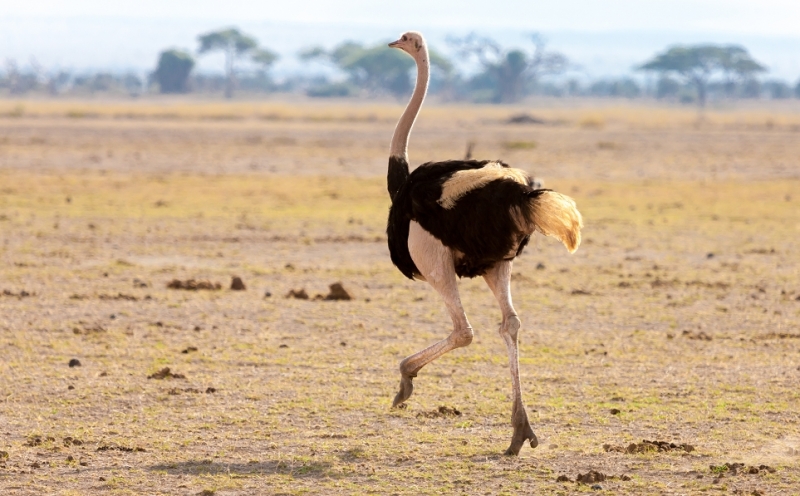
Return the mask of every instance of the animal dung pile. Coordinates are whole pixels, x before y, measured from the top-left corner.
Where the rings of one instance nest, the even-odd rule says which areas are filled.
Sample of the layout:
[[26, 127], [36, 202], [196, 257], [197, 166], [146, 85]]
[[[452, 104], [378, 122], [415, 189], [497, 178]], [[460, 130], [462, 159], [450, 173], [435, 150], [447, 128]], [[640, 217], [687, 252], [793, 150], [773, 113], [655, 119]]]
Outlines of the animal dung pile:
[[463, 413], [455, 407], [439, 406], [437, 410], [426, 412], [421, 412], [417, 414], [418, 418], [432, 418], [455, 417], [460, 417]]
[[14, 297], [21, 299], [27, 297], [33, 296], [36, 293], [33, 293], [23, 290], [17, 293], [6, 289], [4, 289], [0, 294], [1, 296], [5, 296]]
[[288, 298], [293, 298], [297, 299], [308, 300], [309, 296], [305, 290], [306, 289], [300, 289], [298, 290], [292, 289], [287, 293], [285, 297]]
[[170, 378], [171, 379], [186, 379], [185, 375], [172, 373], [169, 367], [165, 367], [160, 370], [152, 374], [147, 377], [149, 379], [154, 379], [161, 380]]
[[230, 289], [236, 291], [241, 291], [246, 290], [246, 286], [241, 278], [237, 276], [233, 276], [231, 284]]
[[[329, 285], [329, 293], [326, 295], [319, 294], [315, 295], [314, 300], [337, 301], [347, 301], [355, 299], [349, 291], [346, 290], [341, 282], [337, 282]], [[301, 288], [302, 289], [292, 289], [284, 296], [287, 298], [292, 298], [306, 300], [310, 299], [308, 294], [305, 289]]]
[[194, 291], [201, 290], [221, 290], [223, 286], [219, 283], [206, 280], [200, 280], [190, 279], [183, 281], [175, 279], [167, 284], [167, 288], [172, 289], [190, 290]]
[[640, 443], [632, 443], [625, 447], [608, 444], [602, 445], [605, 452], [615, 452], [631, 454], [655, 452], [683, 451], [687, 453], [694, 451], [694, 446], [685, 443], [681, 444], [670, 443], [663, 441], [652, 441], [644, 440]]
[[336, 282], [329, 286], [330, 293], [323, 298], [326, 300], [352, 300], [353, 296], [346, 290], [340, 282]]

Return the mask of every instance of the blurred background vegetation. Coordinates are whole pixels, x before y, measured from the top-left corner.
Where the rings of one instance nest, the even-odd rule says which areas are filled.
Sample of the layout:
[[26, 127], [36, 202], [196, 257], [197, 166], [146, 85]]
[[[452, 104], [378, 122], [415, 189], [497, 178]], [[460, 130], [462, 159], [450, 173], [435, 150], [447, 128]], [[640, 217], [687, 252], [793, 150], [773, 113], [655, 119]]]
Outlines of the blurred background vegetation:
[[[271, 68], [280, 56], [266, 44], [234, 26], [198, 34], [196, 46], [190, 49], [167, 47], [160, 53], [153, 53], [153, 69], [146, 73], [131, 72], [48, 70], [33, 59], [24, 66], [9, 58], [0, 72], [0, 96], [12, 97], [42, 95], [83, 97], [93, 95], [128, 96], [136, 97], [148, 94], [191, 94], [232, 98], [282, 93], [317, 98], [405, 99], [413, 87], [415, 74], [412, 60], [405, 54], [387, 47], [386, 40], [365, 44], [344, 39], [332, 47], [310, 46], [292, 55], [302, 62], [305, 70], [278, 78], [271, 73]], [[667, 46], [660, 52], [632, 67], [629, 75], [589, 80], [574, 77], [580, 66], [549, 45], [541, 35], [533, 34], [521, 46], [505, 46], [490, 37], [472, 33], [448, 38], [445, 46], [431, 46], [432, 74], [431, 95], [439, 100], [484, 103], [515, 103], [530, 97], [655, 99], [667, 102], [703, 107], [709, 103], [742, 99], [800, 99], [800, 82], [771, 77], [769, 68], [751, 56], [746, 47], [735, 45], [696, 44]], [[197, 59], [213, 52], [224, 53], [224, 66], [217, 71], [197, 71]], [[472, 71], [460, 70], [455, 60], [471, 62]]]

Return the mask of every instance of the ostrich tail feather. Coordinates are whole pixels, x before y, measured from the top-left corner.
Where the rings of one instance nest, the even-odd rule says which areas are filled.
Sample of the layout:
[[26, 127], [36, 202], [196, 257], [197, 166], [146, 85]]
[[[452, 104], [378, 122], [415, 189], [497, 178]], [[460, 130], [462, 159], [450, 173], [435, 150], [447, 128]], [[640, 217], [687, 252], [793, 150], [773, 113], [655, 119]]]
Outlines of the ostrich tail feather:
[[534, 230], [548, 236], [555, 237], [561, 241], [570, 253], [574, 253], [579, 247], [581, 240], [581, 229], [583, 225], [582, 217], [573, 199], [565, 195], [549, 190], [537, 190], [531, 193], [530, 201], [532, 226]]

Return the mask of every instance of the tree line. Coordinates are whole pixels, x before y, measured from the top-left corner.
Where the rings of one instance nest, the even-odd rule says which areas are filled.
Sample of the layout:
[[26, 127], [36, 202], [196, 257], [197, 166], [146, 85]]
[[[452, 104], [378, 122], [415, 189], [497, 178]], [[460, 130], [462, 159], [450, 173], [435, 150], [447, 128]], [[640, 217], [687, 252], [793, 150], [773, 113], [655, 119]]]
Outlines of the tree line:
[[[762, 79], [769, 70], [742, 46], [705, 44], [672, 46], [635, 66], [632, 70], [649, 75], [645, 78], [624, 77], [599, 79], [588, 83], [570, 75], [579, 72], [579, 67], [562, 54], [549, 48], [541, 35], [531, 35], [523, 47], [504, 47], [491, 38], [471, 34], [463, 37], [449, 37], [447, 43], [453, 56], [463, 61], [472, 61], [477, 70], [470, 75], [458, 71], [453, 61], [435, 48], [431, 48], [432, 78], [430, 90], [442, 99], [492, 103], [515, 103], [533, 94], [560, 97], [605, 97], [632, 98], [649, 97], [704, 106], [710, 99], [761, 98], [800, 98], [800, 81], [794, 84], [776, 79]], [[87, 75], [74, 75], [66, 71], [47, 72], [34, 61], [28, 71], [23, 71], [12, 61], [8, 61], [0, 86], [12, 95], [44, 90], [52, 94], [113, 91], [137, 94], [148, 92], [171, 93], [220, 92], [230, 99], [236, 91], [304, 93], [310, 97], [405, 97], [413, 87], [413, 61], [404, 54], [381, 43], [369, 45], [346, 41], [330, 49], [318, 46], [308, 47], [295, 55], [304, 63], [328, 67], [327, 75], [298, 75], [278, 81], [271, 75], [271, 68], [280, 56], [260, 43], [256, 38], [232, 27], [198, 35], [196, 50], [166, 49], [159, 54], [154, 70], [147, 75], [99, 73]], [[204, 74], [195, 70], [197, 59], [213, 52], [225, 54], [223, 74]]]

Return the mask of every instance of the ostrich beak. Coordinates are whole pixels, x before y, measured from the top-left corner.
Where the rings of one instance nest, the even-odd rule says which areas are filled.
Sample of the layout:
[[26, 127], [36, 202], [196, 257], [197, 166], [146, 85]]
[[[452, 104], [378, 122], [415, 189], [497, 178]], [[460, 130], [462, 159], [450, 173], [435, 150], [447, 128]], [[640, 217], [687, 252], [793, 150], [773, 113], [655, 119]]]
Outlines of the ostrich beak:
[[394, 47], [399, 47], [401, 40], [396, 40], [396, 41], [389, 43], [388, 46], [391, 47], [396, 48]]

